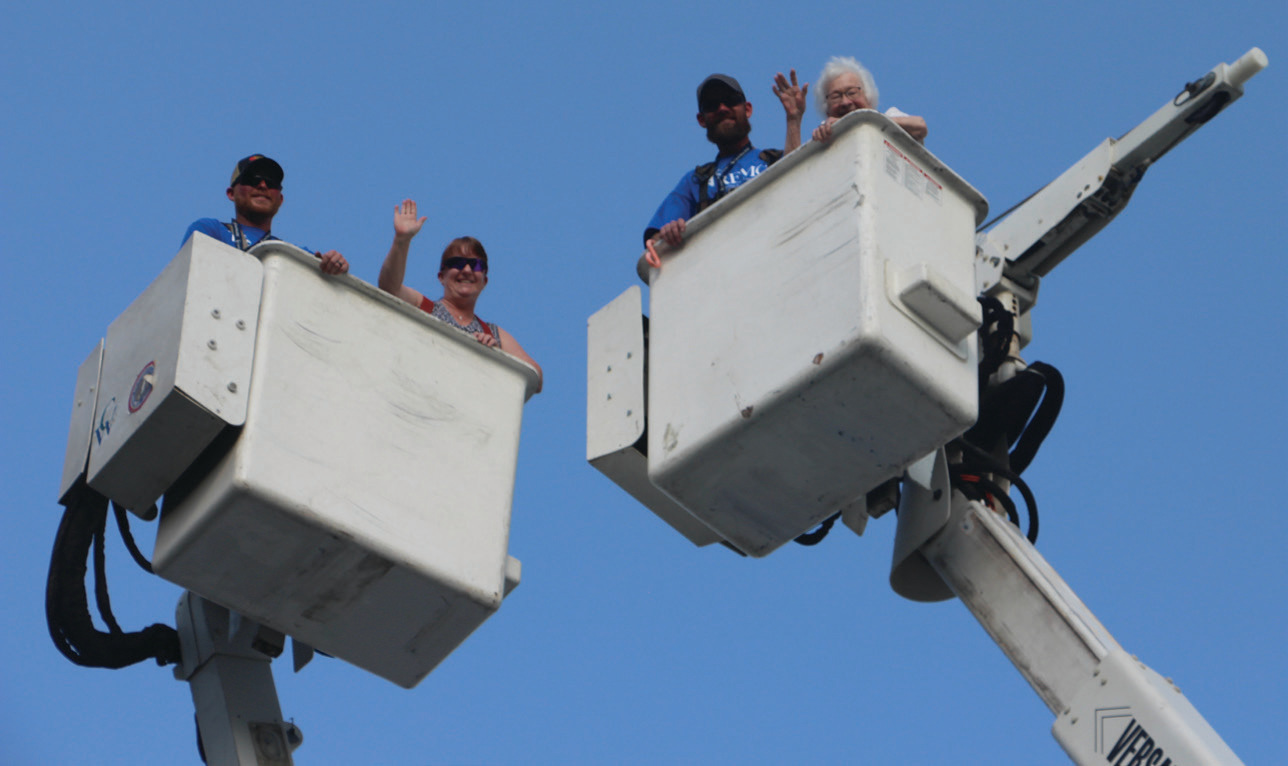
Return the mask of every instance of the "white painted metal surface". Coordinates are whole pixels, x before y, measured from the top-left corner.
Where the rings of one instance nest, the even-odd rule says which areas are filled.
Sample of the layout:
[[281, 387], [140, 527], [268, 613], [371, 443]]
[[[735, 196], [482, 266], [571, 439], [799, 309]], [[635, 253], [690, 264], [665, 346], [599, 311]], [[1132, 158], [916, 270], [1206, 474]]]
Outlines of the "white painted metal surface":
[[[1267, 56], [1256, 46], [1231, 64], [1219, 63], [1204, 77], [1197, 80], [1121, 138], [1105, 140], [1066, 172], [1005, 215], [994, 227], [979, 237], [981, 260], [979, 290], [984, 293], [997, 285], [1002, 273], [997, 267], [1004, 260], [1006, 276], [1022, 287], [1036, 289], [1037, 279], [1047, 274], [1072, 252], [1106, 226], [1125, 207], [1142, 176], [1152, 164], [1243, 94], [1244, 83], [1268, 65]], [[1024, 312], [1031, 308], [1031, 300], [1023, 308]]]
[[59, 502], [65, 504], [68, 500], [68, 493], [78, 480], [85, 475], [90, 447], [93, 436], [98, 384], [103, 351], [103, 341], [100, 340], [78, 370], [64, 466], [58, 494]]
[[721, 541], [720, 536], [654, 486], [648, 479], [647, 460], [640, 444], [645, 432], [646, 350], [641, 294], [639, 286], [632, 286], [616, 299], [589, 318], [588, 327], [587, 416], [587, 459], [590, 463], [692, 542], [700, 546]]
[[908, 467], [901, 488], [890, 579], [891, 588], [900, 595], [913, 601], [930, 602], [951, 599], [954, 595], [921, 553], [922, 546], [943, 528], [950, 518], [952, 494], [947, 458], [944, 450], [941, 449]]
[[742, 551], [757, 557], [766, 555], [971, 426], [977, 415], [977, 373], [974, 229], [987, 208], [981, 196], [887, 118], [866, 109], [838, 121], [829, 145], [808, 144], [691, 221], [682, 248], [664, 253], [663, 267], [651, 274], [648, 403], [648, 462], [651, 481]]
[[181, 598], [176, 609], [176, 625], [181, 645], [182, 662], [174, 669], [175, 677], [188, 683], [196, 711], [197, 727], [204, 762], [213, 766], [292, 766], [292, 752], [304, 739], [296, 724], [284, 721], [269, 662], [283, 649], [283, 636], [188, 591]]
[[1066, 710], [1062, 711], [1052, 728], [1053, 735], [1074, 762], [1080, 764], [1176, 764], [1201, 764], [1217, 766], [1241, 766], [1242, 761], [1173, 683], [1118, 647], [1102, 660], [1095, 673]]
[[518, 564], [506, 554], [523, 403], [536, 386], [536, 371], [355, 278], [322, 276], [313, 257], [285, 243], [272, 242], [253, 249], [263, 262], [264, 287], [246, 421], [236, 442], [195, 470], [191, 485], [166, 496], [152, 563], [161, 577], [405, 687], [414, 686], [492, 613], [518, 578]]
[[[1242, 94], [1242, 84], [1268, 64], [1256, 47], [1230, 66], [1222, 63], [1121, 139], [1107, 141], [1026, 203], [971, 247], [970, 208], [982, 220], [983, 200], [923, 150], [870, 112], [855, 112], [836, 125], [850, 136], [825, 147], [808, 144], [688, 223], [682, 248], [662, 248], [663, 267], [654, 271], [643, 258], [637, 268], [651, 286], [647, 429], [649, 477], [683, 506], [743, 551], [762, 556], [838, 506], [848, 527], [861, 534], [867, 517], [863, 496], [834, 489], [856, 474], [867, 478], [846, 491], [870, 488], [871, 466], [905, 469], [891, 582], [897, 593], [916, 600], [961, 599], [1058, 719], [1052, 733], [1077, 764], [1240, 764], [1235, 754], [1170, 681], [1129, 656], [1022, 534], [1001, 515], [951, 489], [946, 443], [974, 421], [974, 314], [968, 298], [977, 290], [997, 295], [1016, 314], [1021, 341], [1032, 336], [1027, 318], [1041, 278], [1125, 206], [1144, 169]], [[614, 343], [596, 343], [596, 322], [611, 324], [624, 295], [591, 320], [591, 398], [610, 390], [594, 380]], [[601, 400], [588, 404], [588, 458], [606, 454], [603, 441], [615, 425]], [[927, 421], [963, 417], [937, 439]], [[929, 216], [902, 192], [944, 208]], [[603, 471], [646, 503], [621, 475]], [[901, 454], [908, 442], [925, 448]]]
[[[1236, 766], [1242, 762], [1175, 686], [1127, 653], [1035, 548], [1003, 516], [954, 492], [951, 501], [951, 519], [920, 549], [926, 563], [973, 614], [1057, 718], [1052, 733], [1077, 764], [1204, 764]], [[940, 512], [929, 503], [901, 505], [900, 532], [908, 515], [928, 512], [937, 520]]]
[[261, 265], [256, 259], [204, 235], [194, 235], [150, 286], [109, 326], [105, 341], [87, 473], [89, 486], [126, 508], [137, 511], [149, 508], [225, 426], [244, 422], [260, 295]]

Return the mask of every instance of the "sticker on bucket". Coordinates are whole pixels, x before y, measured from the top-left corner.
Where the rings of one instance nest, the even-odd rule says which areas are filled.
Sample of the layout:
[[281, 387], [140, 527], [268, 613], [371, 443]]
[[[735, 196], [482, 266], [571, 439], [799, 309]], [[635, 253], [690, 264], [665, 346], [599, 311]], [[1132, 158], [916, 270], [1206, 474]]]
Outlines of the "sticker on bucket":
[[128, 402], [128, 410], [132, 414], [138, 411], [147, 400], [152, 391], [155, 378], [155, 360], [149, 362], [139, 373], [130, 391]]

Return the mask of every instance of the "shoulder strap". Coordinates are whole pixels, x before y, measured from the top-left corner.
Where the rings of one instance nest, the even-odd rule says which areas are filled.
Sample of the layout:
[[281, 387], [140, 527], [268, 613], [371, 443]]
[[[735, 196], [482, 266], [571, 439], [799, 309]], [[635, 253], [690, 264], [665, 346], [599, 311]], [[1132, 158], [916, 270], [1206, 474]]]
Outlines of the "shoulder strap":
[[709, 181], [715, 173], [717, 163], [713, 161], [696, 167], [694, 172], [698, 187], [699, 196], [698, 201], [698, 210], [700, 211], [711, 205], [712, 201], [708, 195], [707, 186]]
[[[240, 226], [235, 220], [222, 224], [229, 232], [235, 246], [243, 251], [247, 251], [253, 246], [248, 240], [242, 231]], [[258, 244], [262, 242], [278, 240], [279, 239], [270, 233], [266, 233], [263, 237], [254, 244]]]
[[709, 180], [714, 173], [717, 163], [715, 162], [710, 162], [696, 167], [694, 171], [695, 175], [699, 181]]
[[[708, 196], [707, 186], [717, 167], [717, 162], [712, 162], [696, 167], [694, 172], [699, 191], [698, 210], [702, 211], [714, 203]], [[768, 167], [783, 157], [783, 151], [775, 149], [766, 149], [759, 152], [758, 156]]]

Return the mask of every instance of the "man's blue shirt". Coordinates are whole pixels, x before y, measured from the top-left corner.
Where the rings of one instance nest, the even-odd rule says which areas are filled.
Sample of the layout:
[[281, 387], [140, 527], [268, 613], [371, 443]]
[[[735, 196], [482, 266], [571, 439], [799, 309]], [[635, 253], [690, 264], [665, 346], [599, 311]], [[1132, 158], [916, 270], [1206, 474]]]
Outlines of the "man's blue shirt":
[[[239, 247], [228, 227], [225, 223], [213, 218], [203, 218], [192, 223], [185, 232], [181, 245], [185, 244], [194, 232], [200, 232], [234, 248]], [[240, 229], [248, 242], [248, 246], [252, 246], [262, 240], [268, 232], [248, 225], [240, 225]], [[314, 252], [308, 248], [301, 247], [308, 252]]]
[[[746, 151], [735, 157], [716, 156], [716, 171], [707, 182], [707, 198], [713, 202], [766, 170], [768, 166], [755, 147], [748, 146]], [[686, 173], [657, 209], [646, 230], [645, 241], [649, 233], [661, 229], [663, 225], [679, 218], [688, 220], [699, 212], [700, 199], [698, 178], [696, 169]]]

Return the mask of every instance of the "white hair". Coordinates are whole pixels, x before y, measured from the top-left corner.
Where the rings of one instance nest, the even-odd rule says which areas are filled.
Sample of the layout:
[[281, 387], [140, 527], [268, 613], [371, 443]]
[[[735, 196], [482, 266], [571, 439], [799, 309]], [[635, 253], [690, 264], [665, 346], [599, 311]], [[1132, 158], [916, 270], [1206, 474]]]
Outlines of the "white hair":
[[858, 76], [862, 84], [865, 97], [871, 108], [876, 109], [878, 105], [878, 90], [873, 76], [865, 67], [852, 57], [833, 56], [825, 65], [818, 79], [815, 92], [817, 108], [823, 116], [827, 117], [827, 94], [833, 79], [844, 73], [852, 73]]

